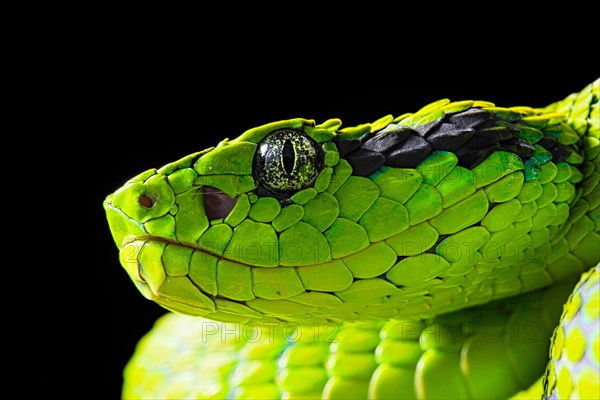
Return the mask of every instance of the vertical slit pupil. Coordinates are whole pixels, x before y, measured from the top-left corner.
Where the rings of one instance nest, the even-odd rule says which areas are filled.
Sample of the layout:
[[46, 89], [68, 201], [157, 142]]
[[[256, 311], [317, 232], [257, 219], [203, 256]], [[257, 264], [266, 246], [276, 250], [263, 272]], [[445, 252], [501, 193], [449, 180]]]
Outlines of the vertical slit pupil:
[[293, 145], [289, 140], [286, 140], [283, 146], [282, 157], [283, 165], [286, 172], [291, 175], [294, 168], [295, 158], [295, 153]]

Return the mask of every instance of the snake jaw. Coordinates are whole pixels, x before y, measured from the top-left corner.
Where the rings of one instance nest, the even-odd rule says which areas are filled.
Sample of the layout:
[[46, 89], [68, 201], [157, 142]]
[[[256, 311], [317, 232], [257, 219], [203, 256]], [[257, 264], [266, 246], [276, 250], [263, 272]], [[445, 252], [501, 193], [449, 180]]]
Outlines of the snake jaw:
[[156, 300], [159, 296], [157, 292], [160, 285], [155, 273], [149, 276], [149, 271], [142, 268], [138, 258], [144, 243], [138, 239], [144, 235], [147, 235], [143, 225], [139, 222], [131, 218], [120, 209], [113, 204], [115, 194], [109, 194], [103, 203], [110, 229], [118, 249], [120, 262], [132, 281], [145, 298], [152, 300]]
[[[214, 297], [198, 286], [180, 265], [165, 264], [162, 259], [166, 247], [192, 252], [192, 250], [185, 246], [146, 236], [139, 237], [123, 246], [119, 252], [120, 262], [138, 289], [147, 299], [152, 300], [168, 309], [192, 315], [205, 315], [216, 310]], [[206, 279], [211, 280], [208, 276]]]
[[158, 292], [165, 278], [165, 272], [161, 265], [151, 264], [143, 265], [140, 261], [140, 254], [145, 244], [145, 241], [135, 240], [123, 246], [119, 252], [119, 256], [121, 264], [143, 295], [153, 300], [159, 296]]

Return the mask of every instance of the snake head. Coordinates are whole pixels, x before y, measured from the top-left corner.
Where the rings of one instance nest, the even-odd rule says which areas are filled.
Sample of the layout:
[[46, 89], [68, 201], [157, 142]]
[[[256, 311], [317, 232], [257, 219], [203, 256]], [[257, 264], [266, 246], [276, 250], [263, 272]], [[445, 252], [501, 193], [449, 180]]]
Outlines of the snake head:
[[[340, 129], [341, 120], [333, 119], [316, 126], [313, 120], [297, 119], [276, 122], [248, 130], [235, 139], [134, 177], [104, 201], [109, 224], [120, 253], [120, 261], [142, 294], [171, 310], [231, 322], [284, 320], [299, 321], [410, 318], [450, 311], [548, 285], [549, 275], [540, 269], [555, 242], [549, 240], [567, 221], [569, 205], [577, 199], [575, 185], [583, 174], [575, 166], [583, 160], [570, 155], [577, 140], [561, 121], [562, 114], [537, 115], [541, 111], [527, 108], [502, 109], [486, 102], [440, 100], [412, 114], [384, 117], [372, 123]], [[530, 271], [521, 279], [520, 271]]]
[[[106, 198], [104, 205], [111, 232], [119, 250], [121, 264], [144, 296], [171, 310], [228, 321], [250, 316], [263, 319], [280, 313], [268, 309], [292, 303], [289, 298], [307, 295], [307, 286], [323, 289], [340, 265], [332, 265], [332, 247], [323, 232], [332, 225], [340, 207], [332, 194], [327, 193], [333, 170], [339, 159], [336, 147], [330, 142], [339, 123], [336, 119], [316, 127], [312, 120], [294, 119], [270, 124], [249, 130], [234, 140], [224, 140], [218, 146], [193, 154], [159, 169], [148, 170], [127, 181], [123, 186]], [[309, 271], [311, 267], [326, 271], [317, 279], [324, 282], [311, 284], [319, 274], [318, 270]], [[300, 276], [297, 269], [302, 266], [308, 266], [306, 277]], [[347, 272], [341, 285], [348, 286], [352, 279]], [[294, 303], [301, 307], [309, 307], [301, 303]]]

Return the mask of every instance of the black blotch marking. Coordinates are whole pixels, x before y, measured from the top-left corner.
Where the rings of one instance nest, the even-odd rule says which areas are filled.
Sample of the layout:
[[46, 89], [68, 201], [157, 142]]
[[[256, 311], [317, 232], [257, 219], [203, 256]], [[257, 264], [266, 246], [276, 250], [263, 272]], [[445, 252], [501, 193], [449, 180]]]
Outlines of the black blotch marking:
[[452, 115], [447, 118], [447, 122], [456, 126], [463, 129], [470, 128], [474, 128], [479, 126], [483, 124], [489, 120], [493, 116], [490, 112], [477, 108], [472, 108], [462, 112]]
[[548, 149], [551, 153], [553, 156], [552, 161], [555, 163], [563, 162], [564, 161], [571, 155], [572, 151], [571, 149], [564, 145], [559, 143], [558, 143], [553, 147], [549, 149]]
[[437, 120], [414, 128], [414, 129], [420, 136], [424, 137], [428, 135], [430, 131], [434, 130], [436, 128], [443, 123], [443, 118], [441, 118]]
[[485, 148], [491, 146], [498, 145], [497, 141], [493, 137], [485, 136], [474, 136], [470, 141], [461, 147], [475, 150]]
[[453, 151], [463, 145], [474, 136], [475, 132], [474, 128], [458, 128], [456, 125], [448, 123], [444, 123], [435, 130], [430, 133], [427, 139], [434, 150], [440, 150]]
[[409, 137], [410, 133], [414, 132], [411, 128], [404, 126], [394, 124], [390, 124], [385, 128], [380, 131], [373, 137], [365, 142], [361, 147], [363, 149], [381, 153], [385, 152], [403, 142]]
[[426, 140], [417, 134], [412, 134], [403, 143], [386, 154], [386, 158], [385, 165], [402, 168], [414, 168], [431, 153], [431, 146]]
[[[340, 156], [347, 159], [353, 168], [353, 175], [365, 176], [377, 171], [383, 165], [401, 168], [416, 168], [433, 150], [454, 151], [459, 157], [459, 165], [471, 167], [480, 162], [498, 147], [498, 141], [510, 139], [518, 134], [518, 130], [511, 125], [498, 120], [492, 113], [477, 108], [445, 116], [435, 121], [413, 128], [397, 124], [391, 124], [378, 132], [370, 132], [364, 135], [359, 139], [332, 139], [338, 149]], [[372, 152], [384, 155], [383, 164], [381, 156], [377, 156]]]
[[553, 137], [548, 135], [544, 135], [537, 143], [539, 145], [545, 148], [545, 149], [549, 149], [555, 146], [557, 142], [557, 139]]
[[474, 136], [464, 145], [456, 150], [455, 154], [458, 158], [458, 165], [470, 169], [480, 163], [499, 147], [498, 143], [493, 138], [489, 137]]
[[519, 130], [511, 126], [497, 126], [493, 127], [480, 130], [476, 130], [476, 135], [483, 138], [487, 138], [496, 141], [500, 141], [505, 140], [516, 137], [519, 132]]
[[340, 157], [343, 157], [347, 154], [359, 148], [362, 143], [360, 139], [336, 139], [338, 138], [332, 140], [336, 146]]
[[516, 154], [522, 158], [526, 158], [530, 157], [534, 154], [535, 150], [534, 146], [528, 142], [518, 138], [513, 138], [505, 141], [499, 142], [499, 150], [507, 151], [512, 152]]
[[[370, 132], [357, 139], [333, 139], [341, 156], [348, 160], [353, 169], [352, 175], [365, 176], [376, 172], [382, 165], [403, 168], [415, 168], [433, 151], [452, 151], [458, 158], [458, 165], [470, 170], [486, 159], [489, 155], [498, 150], [508, 151], [517, 155], [525, 161], [535, 153], [535, 146], [519, 137], [520, 128], [512, 124], [519, 121], [508, 121], [491, 112], [478, 108], [472, 108], [465, 111], [447, 115], [433, 122], [414, 128], [392, 123], [377, 132]], [[556, 163], [564, 161], [570, 156], [572, 149], [557, 142], [556, 138], [547, 134], [537, 143], [547, 149], [553, 156], [552, 161]], [[372, 153], [384, 154], [383, 163], [381, 157]]]
[[492, 153], [498, 148], [498, 144], [494, 144], [487, 147], [480, 148], [474, 149], [475, 148], [462, 147], [457, 149], [455, 153], [459, 160], [458, 165], [468, 169], [471, 169], [480, 163], [488, 157]]
[[353, 169], [353, 175], [362, 176], [367, 176], [377, 171], [383, 164], [386, 160], [386, 158], [382, 153], [366, 150], [361, 148], [349, 154], [346, 159]]

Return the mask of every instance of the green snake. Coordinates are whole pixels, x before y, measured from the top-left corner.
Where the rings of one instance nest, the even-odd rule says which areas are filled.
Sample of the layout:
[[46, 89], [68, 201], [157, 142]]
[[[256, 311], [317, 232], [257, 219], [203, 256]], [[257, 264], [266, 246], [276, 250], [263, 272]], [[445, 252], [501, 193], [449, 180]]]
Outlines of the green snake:
[[346, 128], [338, 118], [319, 123], [300, 118], [271, 123], [246, 131], [237, 138], [133, 177], [103, 202], [122, 266], [143, 295], [170, 310], [140, 342], [124, 373], [123, 398], [326, 398], [418, 399], [441, 398], [599, 398], [600, 365], [600, 79], [582, 90], [544, 108], [500, 107], [485, 101], [437, 101], [417, 111]]

